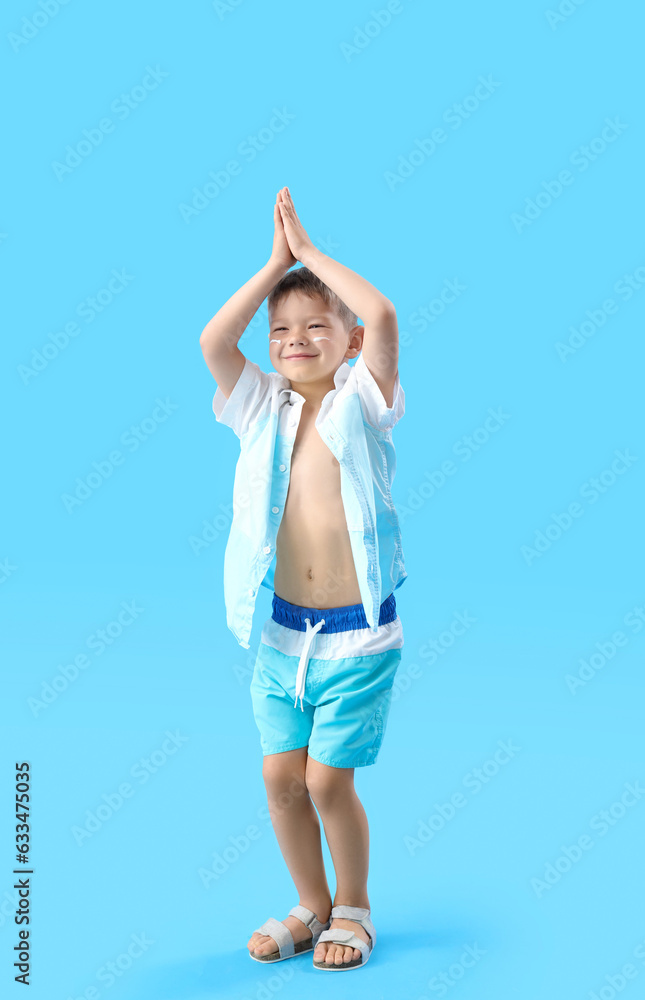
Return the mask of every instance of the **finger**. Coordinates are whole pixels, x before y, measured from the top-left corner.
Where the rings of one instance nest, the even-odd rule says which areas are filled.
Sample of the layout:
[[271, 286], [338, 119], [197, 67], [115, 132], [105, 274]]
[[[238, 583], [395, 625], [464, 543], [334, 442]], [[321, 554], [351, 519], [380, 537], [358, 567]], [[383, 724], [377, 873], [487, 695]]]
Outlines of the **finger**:
[[287, 190], [287, 196], [288, 204], [292, 211], [295, 217], [297, 218], [297, 215], [294, 204], [293, 199], [288, 189]]
[[292, 216], [296, 221], [300, 221], [294, 206], [293, 201], [290, 195], [287, 195], [288, 200], [287, 202], [287, 206]]

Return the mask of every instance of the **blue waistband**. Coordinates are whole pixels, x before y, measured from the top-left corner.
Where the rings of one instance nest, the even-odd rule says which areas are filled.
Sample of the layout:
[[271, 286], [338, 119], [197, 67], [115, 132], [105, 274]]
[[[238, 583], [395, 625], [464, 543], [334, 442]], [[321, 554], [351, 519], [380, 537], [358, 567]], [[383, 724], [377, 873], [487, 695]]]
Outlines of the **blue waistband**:
[[[369, 627], [362, 603], [324, 609], [302, 607], [285, 601], [274, 592], [272, 602], [272, 620], [299, 631], [306, 631], [306, 618], [310, 618], [310, 622], [313, 627], [323, 618], [325, 623], [319, 631], [323, 633], [341, 632]], [[383, 602], [380, 607], [378, 626], [394, 621], [397, 616], [395, 596], [393, 592]]]

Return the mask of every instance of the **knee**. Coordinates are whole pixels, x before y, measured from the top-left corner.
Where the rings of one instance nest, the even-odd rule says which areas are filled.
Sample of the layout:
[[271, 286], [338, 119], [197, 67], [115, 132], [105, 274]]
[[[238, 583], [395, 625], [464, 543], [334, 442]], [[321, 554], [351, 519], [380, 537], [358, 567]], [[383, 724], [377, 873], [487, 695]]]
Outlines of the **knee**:
[[263, 778], [268, 795], [279, 803], [285, 806], [306, 793], [305, 774], [304, 762], [300, 764], [285, 760], [285, 754], [273, 754], [264, 756], [262, 770]]
[[351, 770], [332, 767], [321, 763], [308, 757], [305, 774], [305, 778], [307, 789], [316, 806], [323, 809], [340, 797], [346, 795], [353, 790], [353, 778]]

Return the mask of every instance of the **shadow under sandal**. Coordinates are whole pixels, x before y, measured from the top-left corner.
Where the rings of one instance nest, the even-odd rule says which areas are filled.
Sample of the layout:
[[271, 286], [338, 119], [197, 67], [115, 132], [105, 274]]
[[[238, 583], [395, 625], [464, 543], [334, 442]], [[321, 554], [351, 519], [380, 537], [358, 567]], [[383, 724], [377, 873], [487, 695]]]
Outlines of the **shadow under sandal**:
[[330, 919], [339, 918], [355, 920], [370, 934], [371, 941], [367, 943], [350, 930], [345, 928], [328, 929], [321, 933], [318, 939], [318, 943], [329, 942], [360, 950], [362, 957], [339, 964], [313, 961], [313, 966], [318, 969], [336, 971], [342, 971], [360, 967], [366, 964], [376, 942], [376, 932], [373, 924], [369, 916], [370, 909], [344, 905], [332, 906]]
[[250, 957], [258, 962], [271, 963], [294, 957], [298, 954], [314, 950], [320, 935], [330, 925], [331, 917], [325, 922], [321, 922], [311, 910], [297, 903], [289, 912], [289, 916], [294, 916], [302, 921], [312, 932], [312, 937], [295, 943], [290, 929], [284, 922], [272, 917], [267, 919], [257, 932], [271, 936], [278, 946], [278, 952], [274, 951], [264, 955], [249, 951]]

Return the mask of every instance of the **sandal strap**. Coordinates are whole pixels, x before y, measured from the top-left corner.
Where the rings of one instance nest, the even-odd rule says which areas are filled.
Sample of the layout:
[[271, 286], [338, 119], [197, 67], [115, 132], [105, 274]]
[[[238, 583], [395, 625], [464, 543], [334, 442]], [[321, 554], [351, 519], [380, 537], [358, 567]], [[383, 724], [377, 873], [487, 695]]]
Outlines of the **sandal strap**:
[[257, 930], [259, 933], [268, 935], [273, 938], [278, 946], [280, 958], [284, 958], [289, 957], [295, 954], [295, 948], [293, 936], [287, 925], [273, 917], [269, 917]]
[[[295, 955], [295, 945], [293, 936], [288, 926], [284, 922], [270, 916], [261, 927], [257, 928], [257, 932], [272, 937], [278, 946], [280, 959]], [[290, 911], [288, 915], [298, 917], [312, 932], [312, 944], [315, 946], [322, 931], [329, 926], [330, 919], [322, 923], [311, 910], [297, 903]]]
[[376, 930], [370, 918], [370, 909], [361, 907], [357, 907], [343, 904], [332, 906], [331, 915], [331, 919], [338, 918], [354, 920], [360, 924], [368, 933], [371, 939], [371, 943], [368, 947], [373, 948], [376, 942]]
[[329, 926], [330, 918], [325, 922], [321, 922], [313, 912], [308, 908], [300, 904], [296, 904], [289, 912], [289, 916], [294, 916], [301, 920], [312, 932], [312, 938], [315, 942], [320, 933]]
[[370, 953], [371, 949], [370, 945], [357, 936], [353, 931], [345, 928], [335, 928], [323, 931], [319, 938], [319, 943], [326, 942], [334, 943], [358, 949], [362, 955], [362, 961], [365, 962]]

